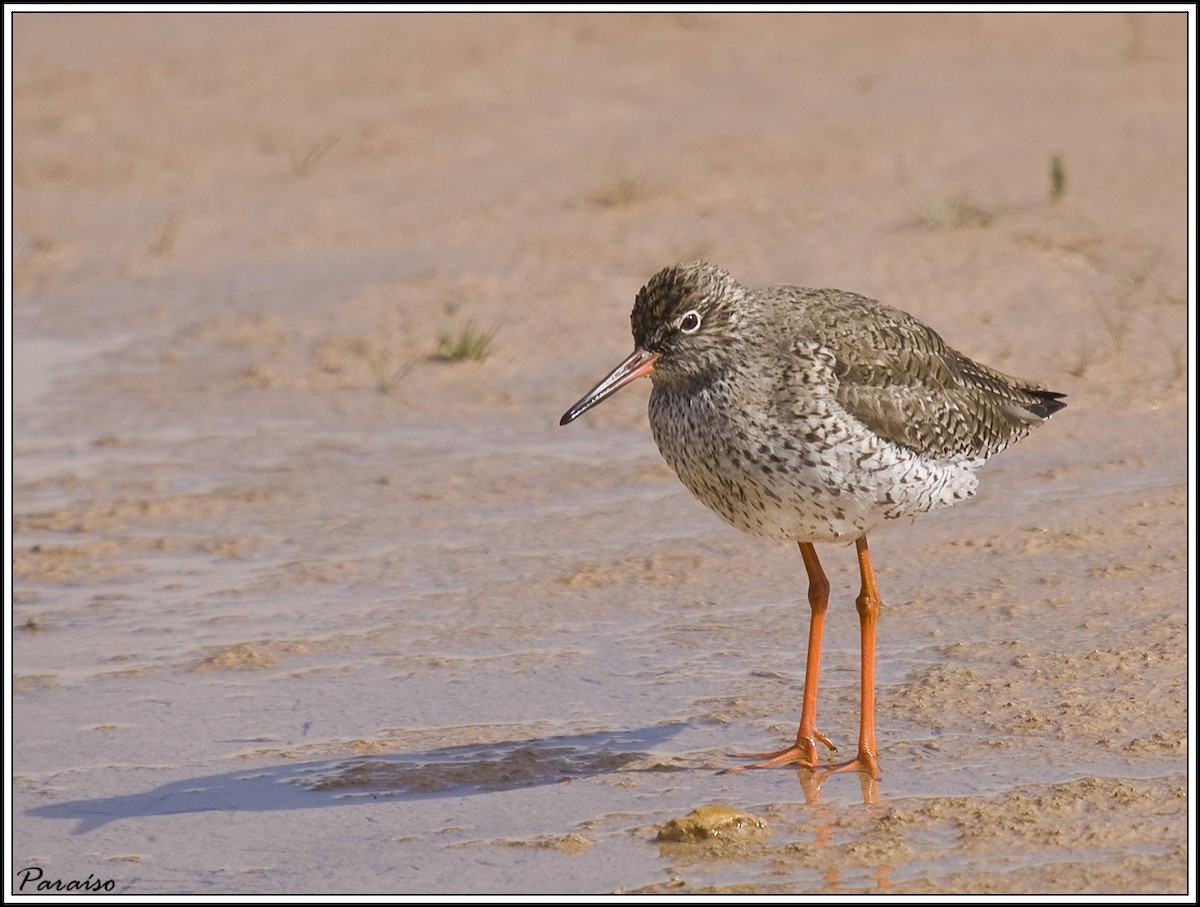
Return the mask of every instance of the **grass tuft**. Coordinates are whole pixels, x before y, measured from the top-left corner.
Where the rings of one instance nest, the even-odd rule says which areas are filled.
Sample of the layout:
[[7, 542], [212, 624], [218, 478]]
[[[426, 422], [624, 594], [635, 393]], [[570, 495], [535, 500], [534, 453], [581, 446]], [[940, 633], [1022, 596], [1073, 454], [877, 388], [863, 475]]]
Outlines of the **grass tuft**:
[[178, 236], [182, 215], [177, 211], [168, 215], [160, 229], [158, 237], [149, 247], [149, 251], [156, 256], [167, 256], [174, 250]]
[[385, 352], [373, 352], [366, 355], [366, 362], [372, 373], [376, 388], [381, 394], [392, 394], [398, 389], [402, 381], [412, 370], [415, 364], [411, 362], [400, 366], [393, 365], [391, 359]]
[[924, 204], [919, 213], [921, 220], [928, 226], [940, 229], [960, 229], [969, 227], [986, 226], [996, 218], [996, 211], [978, 205], [965, 195], [959, 195], [943, 202], [933, 202]]
[[641, 189], [636, 180], [628, 177], [622, 177], [598, 192], [594, 197], [597, 204], [606, 207], [617, 207], [629, 204], [638, 199], [642, 194]]
[[492, 343], [496, 330], [482, 331], [469, 324], [458, 331], [445, 333], [440, 336], [437, 357], [443, 360], [453, 362], [467, 361], [484, 362], [492, 352]]
[[317, 141], [305, 150], [295, 149], [290, 152], [290, 160], [293, 173], [297, 176], [305, 177], [312, 173], [319, 162], [325, 155], [340, 139], [339, 135], [332, 134]]
[[1061, 201], [1065, 195], [1067, 186], [1065, 168], [1061, 156], [1056, 154], [1052, 156], [1050, 166], [1050, 197], [1053, 204]]
[[1086, 375], [1092, 364], [1093, 359], [1091, 345], [1087, 336], [1081, 333], [1078, 343], [1077, 356], [1075, 362], [1069, 370], [1071, 375], [1078, 378], [1082, 378]]

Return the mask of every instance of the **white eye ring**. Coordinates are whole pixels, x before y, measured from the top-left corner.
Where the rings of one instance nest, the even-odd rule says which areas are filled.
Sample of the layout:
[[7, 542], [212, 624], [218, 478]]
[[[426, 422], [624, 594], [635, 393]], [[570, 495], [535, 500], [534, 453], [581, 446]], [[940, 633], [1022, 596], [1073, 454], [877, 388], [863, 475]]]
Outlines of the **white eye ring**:
[[686, 334], [693, 334], [699, 329], [701, 322], [701, 316], [699, 312], [695, 310], [690, 310], [682, 316], [679, 325], [679, 330]]

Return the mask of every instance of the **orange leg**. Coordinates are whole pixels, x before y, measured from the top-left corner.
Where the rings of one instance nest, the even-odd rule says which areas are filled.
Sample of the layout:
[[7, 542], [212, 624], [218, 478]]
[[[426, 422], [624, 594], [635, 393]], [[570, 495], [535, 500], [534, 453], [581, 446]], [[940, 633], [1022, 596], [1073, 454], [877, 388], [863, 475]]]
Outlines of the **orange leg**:
[[816, 744], [818, 740], [836, 754], [836, 748], [831, 741], [817, 730], [815, 717], [823, 628], [828, 605], [829, 585], [812, 543], [800, 542], [799, 546], [809, 579], [808, 597], [811, 609], [811, 615], [801, 719], [795, 744], [782, 750], [767, 753], [739, 754], [739, 758], [755, 758], [763, 761], [727, 771], [738, 771], [748, 768], [762, 768], [796, 763], [814, 770], [820, 762]]
[[880, 602], [865, 535], [856, 542], [860, 572], [862, 580], [862, 590], [855, 602], [860, 619], [861, 637], [861, 703], [858, 751], [856, 757], [831, 769], [830, 774], [847, 771], [859, 771], [867, 773], [877, 781], [881, 776], [878, 764], [878, 753], [874, 731], [874, 675], [877, 620]]

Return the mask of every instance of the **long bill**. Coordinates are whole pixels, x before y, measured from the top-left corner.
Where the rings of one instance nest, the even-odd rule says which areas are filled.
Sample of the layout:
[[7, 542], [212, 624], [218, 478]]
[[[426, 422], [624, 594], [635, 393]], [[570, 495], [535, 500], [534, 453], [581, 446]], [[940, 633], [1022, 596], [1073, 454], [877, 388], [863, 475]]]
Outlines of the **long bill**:
[[627, 384], [652, 372], [655, 364], [661, 354], [649, 352], [639, 347], [567, 411], [560, 420], [560, 425], [567, 425], [583, 413], [608, 397]]

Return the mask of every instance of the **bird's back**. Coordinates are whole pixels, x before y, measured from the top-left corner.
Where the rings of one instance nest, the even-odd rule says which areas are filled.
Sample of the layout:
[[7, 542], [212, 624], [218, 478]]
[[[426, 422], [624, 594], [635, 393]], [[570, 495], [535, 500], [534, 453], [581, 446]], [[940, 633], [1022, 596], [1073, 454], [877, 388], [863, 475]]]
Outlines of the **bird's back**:
[[828, 365], [828, 379], [839, 406], [876, 436], [903, 446], [927, 458], [983, 460], [1024, 436], [1029, 430], [1065, 406], [1060, 395], [1039, 384], [1013, 377], [974, 361], [948, 346], [936, 332], [910, 314], [856, 294], [843, 291], [783, 287], [763, 292], [787, 296], [787, 331], [797, 347], [793, 381], [803, 380], [804, 364], [816, 356]]

